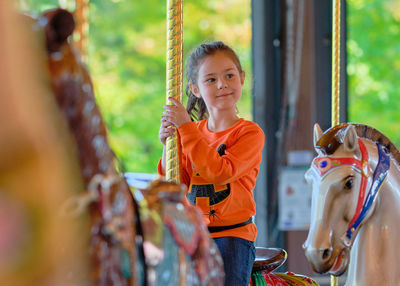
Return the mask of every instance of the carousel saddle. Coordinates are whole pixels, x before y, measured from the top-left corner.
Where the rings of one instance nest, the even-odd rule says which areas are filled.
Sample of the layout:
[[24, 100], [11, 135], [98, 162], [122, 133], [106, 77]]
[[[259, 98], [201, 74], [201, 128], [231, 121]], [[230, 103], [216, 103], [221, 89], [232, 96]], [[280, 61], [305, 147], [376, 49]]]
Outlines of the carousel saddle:
[[272, 248], [256, 247], [256, 256], [255, 261], [253, 265], [252, 271], [254, 272], [256, 271], [267, 270], [267, 272], [271, 272], [277, 268], [281, 265], [286, 261], [287, 255], [286, 251], [284, 249], [276, 248]]
[[271, 273], [280, 266], [286, 261], [287, 257], [287, 253], [284, 249], [276, 248], [272, 248], [256, 247], [256, 256], [255, 261], [253, 265], [252, 272], [252, 277], [249, 286], [264, 286], [268, 285], [273, 286], [318, 286], [318, 283], [306, 276], [297, 274], [291, 272], [281, 273]]

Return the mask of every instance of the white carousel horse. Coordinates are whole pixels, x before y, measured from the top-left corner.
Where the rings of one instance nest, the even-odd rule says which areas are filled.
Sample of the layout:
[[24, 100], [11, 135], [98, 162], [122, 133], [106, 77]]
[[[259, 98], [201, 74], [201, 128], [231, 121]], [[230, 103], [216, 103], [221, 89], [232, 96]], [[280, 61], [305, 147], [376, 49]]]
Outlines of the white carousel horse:
[[400, 154], [391, 142], [377, 130], [364, 125], [352, 124], [344, 124], [336, 126], [323, 133], [317, 123], [314, 127], [314, 147], [318, 154], [306, 174], [307, 181], [313, 185], [311, 224], [307, 239], [304, 245], [307, 258], [316, 272], [340, 276], [348, 269], [346, 285], [384, 285], [393, 286], [400, 285], [400, 248], [398, 244], [400, 237], [400, 171], [399, 166]]

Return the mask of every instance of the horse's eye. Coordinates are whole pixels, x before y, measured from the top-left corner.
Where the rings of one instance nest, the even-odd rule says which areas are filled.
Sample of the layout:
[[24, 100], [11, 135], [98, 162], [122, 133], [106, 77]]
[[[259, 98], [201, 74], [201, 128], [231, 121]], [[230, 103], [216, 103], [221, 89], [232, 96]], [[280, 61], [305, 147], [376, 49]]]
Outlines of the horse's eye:
[[345, 184], [345, 188], [347, 189], [351, 189], [353, 185], [353, 179], [348, 179]]

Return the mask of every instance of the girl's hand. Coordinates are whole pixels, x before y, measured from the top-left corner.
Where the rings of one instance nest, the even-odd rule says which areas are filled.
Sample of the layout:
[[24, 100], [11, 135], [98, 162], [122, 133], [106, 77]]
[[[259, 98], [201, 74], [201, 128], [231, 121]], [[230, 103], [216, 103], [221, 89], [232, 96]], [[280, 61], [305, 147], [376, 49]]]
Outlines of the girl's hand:
[[173, 126], [173, 124], [167, 121], [163, 116], [161, 119], [161, 125], [159, 131], [159, 139], [164, 146], [166, 142], [166, 139], [169, 137], [174, 133], [175, 129], [176, 128], [168, 128], [169, 126]]
[[164, 114], [163, 119], [164, 119], [175, 126], [178, 127], [186, 123], [191, 122], [191, 119], [188, 113], [185, 108], [179, 101], [175, 99], [170, 97], [169, 100], [175, 105], [164, 105], [163, 108], [165, 109], [163, 113]]

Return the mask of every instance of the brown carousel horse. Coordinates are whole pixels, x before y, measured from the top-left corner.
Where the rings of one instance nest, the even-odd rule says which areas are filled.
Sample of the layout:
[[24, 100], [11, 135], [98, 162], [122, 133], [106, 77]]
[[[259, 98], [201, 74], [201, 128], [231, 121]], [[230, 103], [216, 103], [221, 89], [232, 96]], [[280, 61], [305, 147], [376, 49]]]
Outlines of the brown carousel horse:
[[115, 166], [114, 156], [108, 144], [106, 130], [98, 108], [94, 100], [92, 84], [87, 70], [79, 60], [78, 54], [72, 49], [67, 40], [74, 29], [74, 21], [72, 16], [69, 12], [62, 10], [52, 10], [43, 14], [35, 24], [33, 28], [44, 28], [46, 42], [47, 58], [51, 86], [57, 102], [76, 145], [76, 152], [79, 159], [81, 176], [83, 180], [84, 190], [79, 195], [72, 197], [64, 203], [62, 210], [65, 214], [77, 217], [89, 211], [90, 221], [90, 251], [92, 259], [92, 278], [95, 285], [139, 285], [140, 270], [137, 266], [138, 257], [135, 240], [136, 233], [134, 201], [128, 186], [119, 174]]
[[93, 282], [97, 285], [223, 285], [222, 259], [209, 237], [206, 228], [201, 221], [201, 216], [195, 208], [184, 204], [180, 186], [156, 180], [148, 189], [143, 191], [144, 198], [137, 204], [125, 179], [116, 169], [116, 159], [108, 143], [106, 128], [94, 97], [91, 79], [85, 67], [81, 62], [78, 54], [67, 40], [74, 30], [74, 20], [70, 13], [61, 9], [46, 11], [35, 24], [44, 29], [51, 85], [58, 104], [76, 144], [85, 191], [66, 202], [63, 209], [64, 213], [77, 216], [89, 209], [91, 228], [90, 252], [92, 256]]

